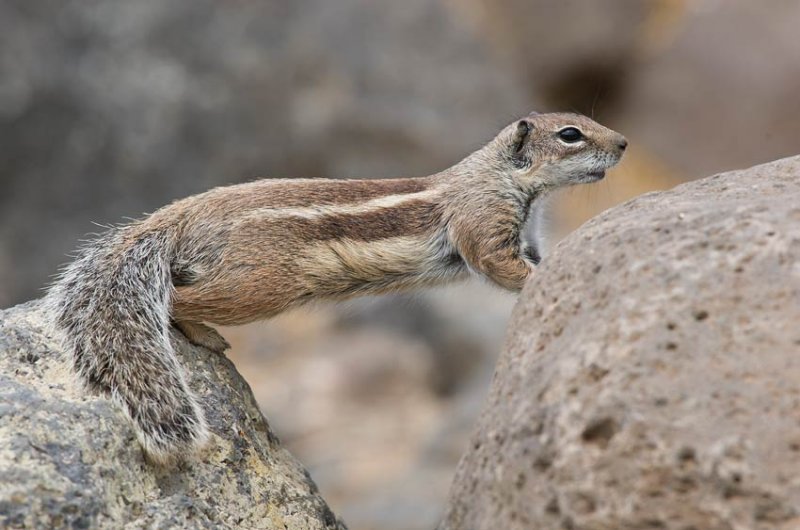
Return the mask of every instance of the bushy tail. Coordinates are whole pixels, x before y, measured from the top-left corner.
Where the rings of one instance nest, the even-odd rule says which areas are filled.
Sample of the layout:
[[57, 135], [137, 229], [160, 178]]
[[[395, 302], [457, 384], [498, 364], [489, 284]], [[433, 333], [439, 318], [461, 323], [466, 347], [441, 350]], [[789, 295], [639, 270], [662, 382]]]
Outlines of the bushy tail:
[[135, 424], [138, 437], [147, 453], [157, 462], [169, 461], [176, 455], [194, 450], [206, 441], [208, 432], [203, 412], [188, 386], [169, 339], [172, 286], [169, 267], [174, 246], [167, 232], [134, 230], [133, 226], [109, 232], [83, 250], [76, 261], [68, 266], [48, 294], [48, 302], [54, 313], [56, 323], [65, 333], [76, 371], [88, 387], [108, 394], [119, 404]]

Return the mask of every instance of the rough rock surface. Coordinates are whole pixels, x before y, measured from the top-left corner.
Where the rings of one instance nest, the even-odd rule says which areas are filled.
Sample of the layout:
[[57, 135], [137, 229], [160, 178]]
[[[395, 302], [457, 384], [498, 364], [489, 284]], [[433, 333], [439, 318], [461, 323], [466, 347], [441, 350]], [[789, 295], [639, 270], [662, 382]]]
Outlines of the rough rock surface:
[[800, 529], [800, 163], [800, 156], [683, 185], [671, 191], [645, 195], [595, 218], [559, 245], [521, 295], [483, 414], [453, 483], [449, 508], [440, 529]]
[[316, 487], [306, 471], [278, 442], [261, 414], [249, 388], [226, 357], [192, 346], [179, 336], [173, 336], [180, 357], [190, 375], [190, 384], [198, 393], [208, 413], [214, 437], [202, 460], [167, 469], [157, 468], [145, 460], [128, 421], [107, 398], [85, 394], [70, 371], [67, 359], [47, 325], [45, 315], [37, 301], [0, 312], [0, 528], [211, 528], [316, 529], [345, 529], [316, 491]]

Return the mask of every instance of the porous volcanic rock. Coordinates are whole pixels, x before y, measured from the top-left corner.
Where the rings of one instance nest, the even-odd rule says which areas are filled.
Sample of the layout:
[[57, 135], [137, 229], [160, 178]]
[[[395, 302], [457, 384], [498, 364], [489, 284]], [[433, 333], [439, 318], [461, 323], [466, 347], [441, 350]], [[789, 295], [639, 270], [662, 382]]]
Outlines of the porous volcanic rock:
[[559, 244], [522, 292], [483, 414], [453, 482], [449, 507], [440, 529], [800, 529], [800, 156], [689, 183], [666, 192], [648, 194], [601, 214]]
[[67, 355], [61, 350], [39, 302], [32, 302], [0, 312], [0, 528], [205, 528], [320, 529], [345, 529], [325, 503], [305, 469], [282, 447], [262, 416], [249, 388], [225, 357], [191, 345], [176, 334], [172, 336], [182, 363], [187, 368], [190, 386], [197, 392], [207, 412], [213, 434], [210, 446], [199, 458], [170, 468], [160, 468], [146, 461], [129, 422], [109, 399], [84, 392], [70, 369]]

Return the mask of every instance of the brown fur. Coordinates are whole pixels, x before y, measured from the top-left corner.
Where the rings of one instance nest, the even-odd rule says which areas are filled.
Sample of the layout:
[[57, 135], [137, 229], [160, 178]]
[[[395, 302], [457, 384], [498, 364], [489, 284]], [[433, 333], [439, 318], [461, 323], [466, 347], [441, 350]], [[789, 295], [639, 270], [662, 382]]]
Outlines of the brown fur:
[[[527, 256], [539, 256], [538, 241], [522, 242], [522, 230], [530, 212], [552, 189], [594, 180], [620, 159], [625, 139], [583, 116], [568, 114], [533, 115], [508, 126], [492, 141], [451, 168], [430, 177], [382, 180], [265, 180], [217, 189], [170, 204], [143, 220], [113, 231], [86, 249], [49, 293], [59, 326], [64, 329], [79, 372], [90, 387], [114, 395], [136, 424], [143, 444], [151, 455], [161, 460], [199, 445], [206, 437], [204, 418], [166, 339], [170, 321], [193, 342], [221, 351], [228, 346], [222, 337], [202, 322], [230, 325], [266, 318], [312, 300], [343, 298], [437, 285], [463, 278], [470, 270], [507, 289], [519, 290], [536, 265]], [[560, 140], [559, 131], [566, 127], [580, 128], [586, 138], [573, 144]]]

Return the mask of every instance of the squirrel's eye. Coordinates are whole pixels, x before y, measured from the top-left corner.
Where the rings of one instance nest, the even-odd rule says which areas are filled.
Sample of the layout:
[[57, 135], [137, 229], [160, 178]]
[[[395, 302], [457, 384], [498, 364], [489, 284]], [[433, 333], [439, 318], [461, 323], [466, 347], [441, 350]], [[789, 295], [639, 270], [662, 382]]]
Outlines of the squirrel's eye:
[[558, 132], [559, 138], [563, 141], [567, 143], [574, 143], [579, 141], [584, 138], [583, 134], [577, 128], [573, 127], [566, 127]]

